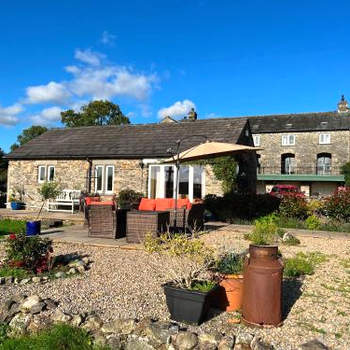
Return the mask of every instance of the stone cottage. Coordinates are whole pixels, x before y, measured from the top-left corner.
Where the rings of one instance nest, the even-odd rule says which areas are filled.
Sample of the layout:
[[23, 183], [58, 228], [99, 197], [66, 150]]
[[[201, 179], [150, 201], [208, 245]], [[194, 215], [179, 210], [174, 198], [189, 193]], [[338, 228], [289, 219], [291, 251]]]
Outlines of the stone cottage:
[[[38, 188], [46, 181], [57, 181], [62, 189], [78, 190], [109, 195], [118, 194], [120, 190], [128, 188], [141, 192], [151, 198], [175, 197], [175, 169], [173, 164], [162, 164], [161, 160], [169, 157], [169, 148], [175, 148], [177, 140], [182, 139], [181, 151], [203, 142], [203, 136], [212, 141], [226, 142], [252, 146], [253, 140], [248, 120], [241, 118], [198, 120], [192, 119], [174, 123], [142, 124], [115, 126], [96, 126], [50, 130], [9, 154], [8, 181], [8, 195], [20, 188], [24, 193], [24, 201], [28, 208], [39, 206]], [[179, 196], [191, 199], [202, 198], [208, 194], [221, 194], [221, 184], [216, 180], [210, 167], [193, 164], [181, 166], [179, 176]], [[256, 192], [256, 152], [241, 152], [235, 156], [239, 164], [238, 178], [243, 190]]]

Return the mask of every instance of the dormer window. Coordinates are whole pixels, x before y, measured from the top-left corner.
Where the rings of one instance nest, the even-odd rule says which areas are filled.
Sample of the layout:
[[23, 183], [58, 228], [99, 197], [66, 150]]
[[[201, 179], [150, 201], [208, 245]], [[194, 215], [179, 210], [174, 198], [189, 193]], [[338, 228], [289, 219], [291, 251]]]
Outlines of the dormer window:
[[330, 144], [331, 142], [331, 138], [330, 133], [321, 133], [319, 136], [319, 144]]
[[282, 146], [288, 146], [295, 145], [295, 140], [296, 138], [294, 134], [285, 134], [287, 135], [282, 135]]

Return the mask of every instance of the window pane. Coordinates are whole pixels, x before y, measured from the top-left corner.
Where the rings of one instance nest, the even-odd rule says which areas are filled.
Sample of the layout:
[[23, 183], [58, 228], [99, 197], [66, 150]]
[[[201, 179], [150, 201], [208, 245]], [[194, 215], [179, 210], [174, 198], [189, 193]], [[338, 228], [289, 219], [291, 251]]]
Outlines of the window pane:
[[165, 198], [173, 198], [173, 192], [174, 194], [173, 188], [174, 190], [174, 167], [172, 166], [165, 166], [164, 169], [165, 175], [164, 173], [165, 179]]
[[189, 192], [189, 167], [187, 166], [181, 166], [179, 172], [179, 197], [182, 198], [188, 198]]
[[160, 167], [158, 166], [151, 166], [150, 169], [150, 198], [159, 198], [160, 184]]
[[54, 181], [55, 169], [53, 166], [50, 166], [48, 169], [49, 172], [48, 177], [48, 181]]
[[200, 166], [194, 166], [193, 169], [193, 197], [194, 199], [198, 198], [202, 198], [202, 174], [203, 168]]
[[46, 179], [46, 167], [44, 166], [40, 166], [39, 169], [39, 180], [40, 182], [44, 182]]
[[107, 186], [106, 191], [111, 192], [113, 191], [113, 187], [114, 171], [114, 167], [110, 166], [108, 166], [107, 169]]
[[97, 166], [99, 167], [96, 167], [96, 192], [98, 192], [102, 191], [102, 182], [103, 172], [103, 168], [101, 166]]

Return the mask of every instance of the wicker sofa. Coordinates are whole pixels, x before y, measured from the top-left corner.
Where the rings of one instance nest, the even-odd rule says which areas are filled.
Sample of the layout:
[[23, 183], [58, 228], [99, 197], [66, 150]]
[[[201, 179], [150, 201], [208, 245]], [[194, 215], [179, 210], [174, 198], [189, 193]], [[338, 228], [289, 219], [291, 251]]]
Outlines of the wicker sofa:
[[203, 217], [204, 211], [204, 205], [201, 203], [196, 203], [192, 204], [188, 199], [177, 199], [177, 208], [175, 211], [175, 199], [171, 198], [162, 198], [154, 199], [142, 198], [139, 207], [139, 211], [169, 211], [170, 215], [170, 228], [183, 231], [183, 232], [197, 230], [202, 230], [204, 225], [204, 221]]

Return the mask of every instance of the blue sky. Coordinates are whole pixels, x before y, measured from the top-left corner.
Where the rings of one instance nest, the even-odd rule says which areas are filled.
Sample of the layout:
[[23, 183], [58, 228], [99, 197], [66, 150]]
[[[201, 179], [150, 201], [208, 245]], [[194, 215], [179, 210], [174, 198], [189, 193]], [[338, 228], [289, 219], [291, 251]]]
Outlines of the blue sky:
[[334, 110], [342, 92], [350, 98], [349, 73], [350, 68], [349, 19], [350, 4], [346, 1], [235, 1], [231, 0], [143, 1], [42, 0], [26, 1], [13, 0], [2, 2], [0, 16], [1, 49], [0, 60], [0, 147], [6, 151], [23, 129], [34, 124], [60, 126], [60, 110], [76, 108], [94, 98], [107, 98], [120, 105], [123, 112], [128, 115], [133, 123], [145, 123], [158, 121], [161, 115], [169, 114], [179, 119], [192, 105], [196, 107], [200, 118], [246, 115]]

